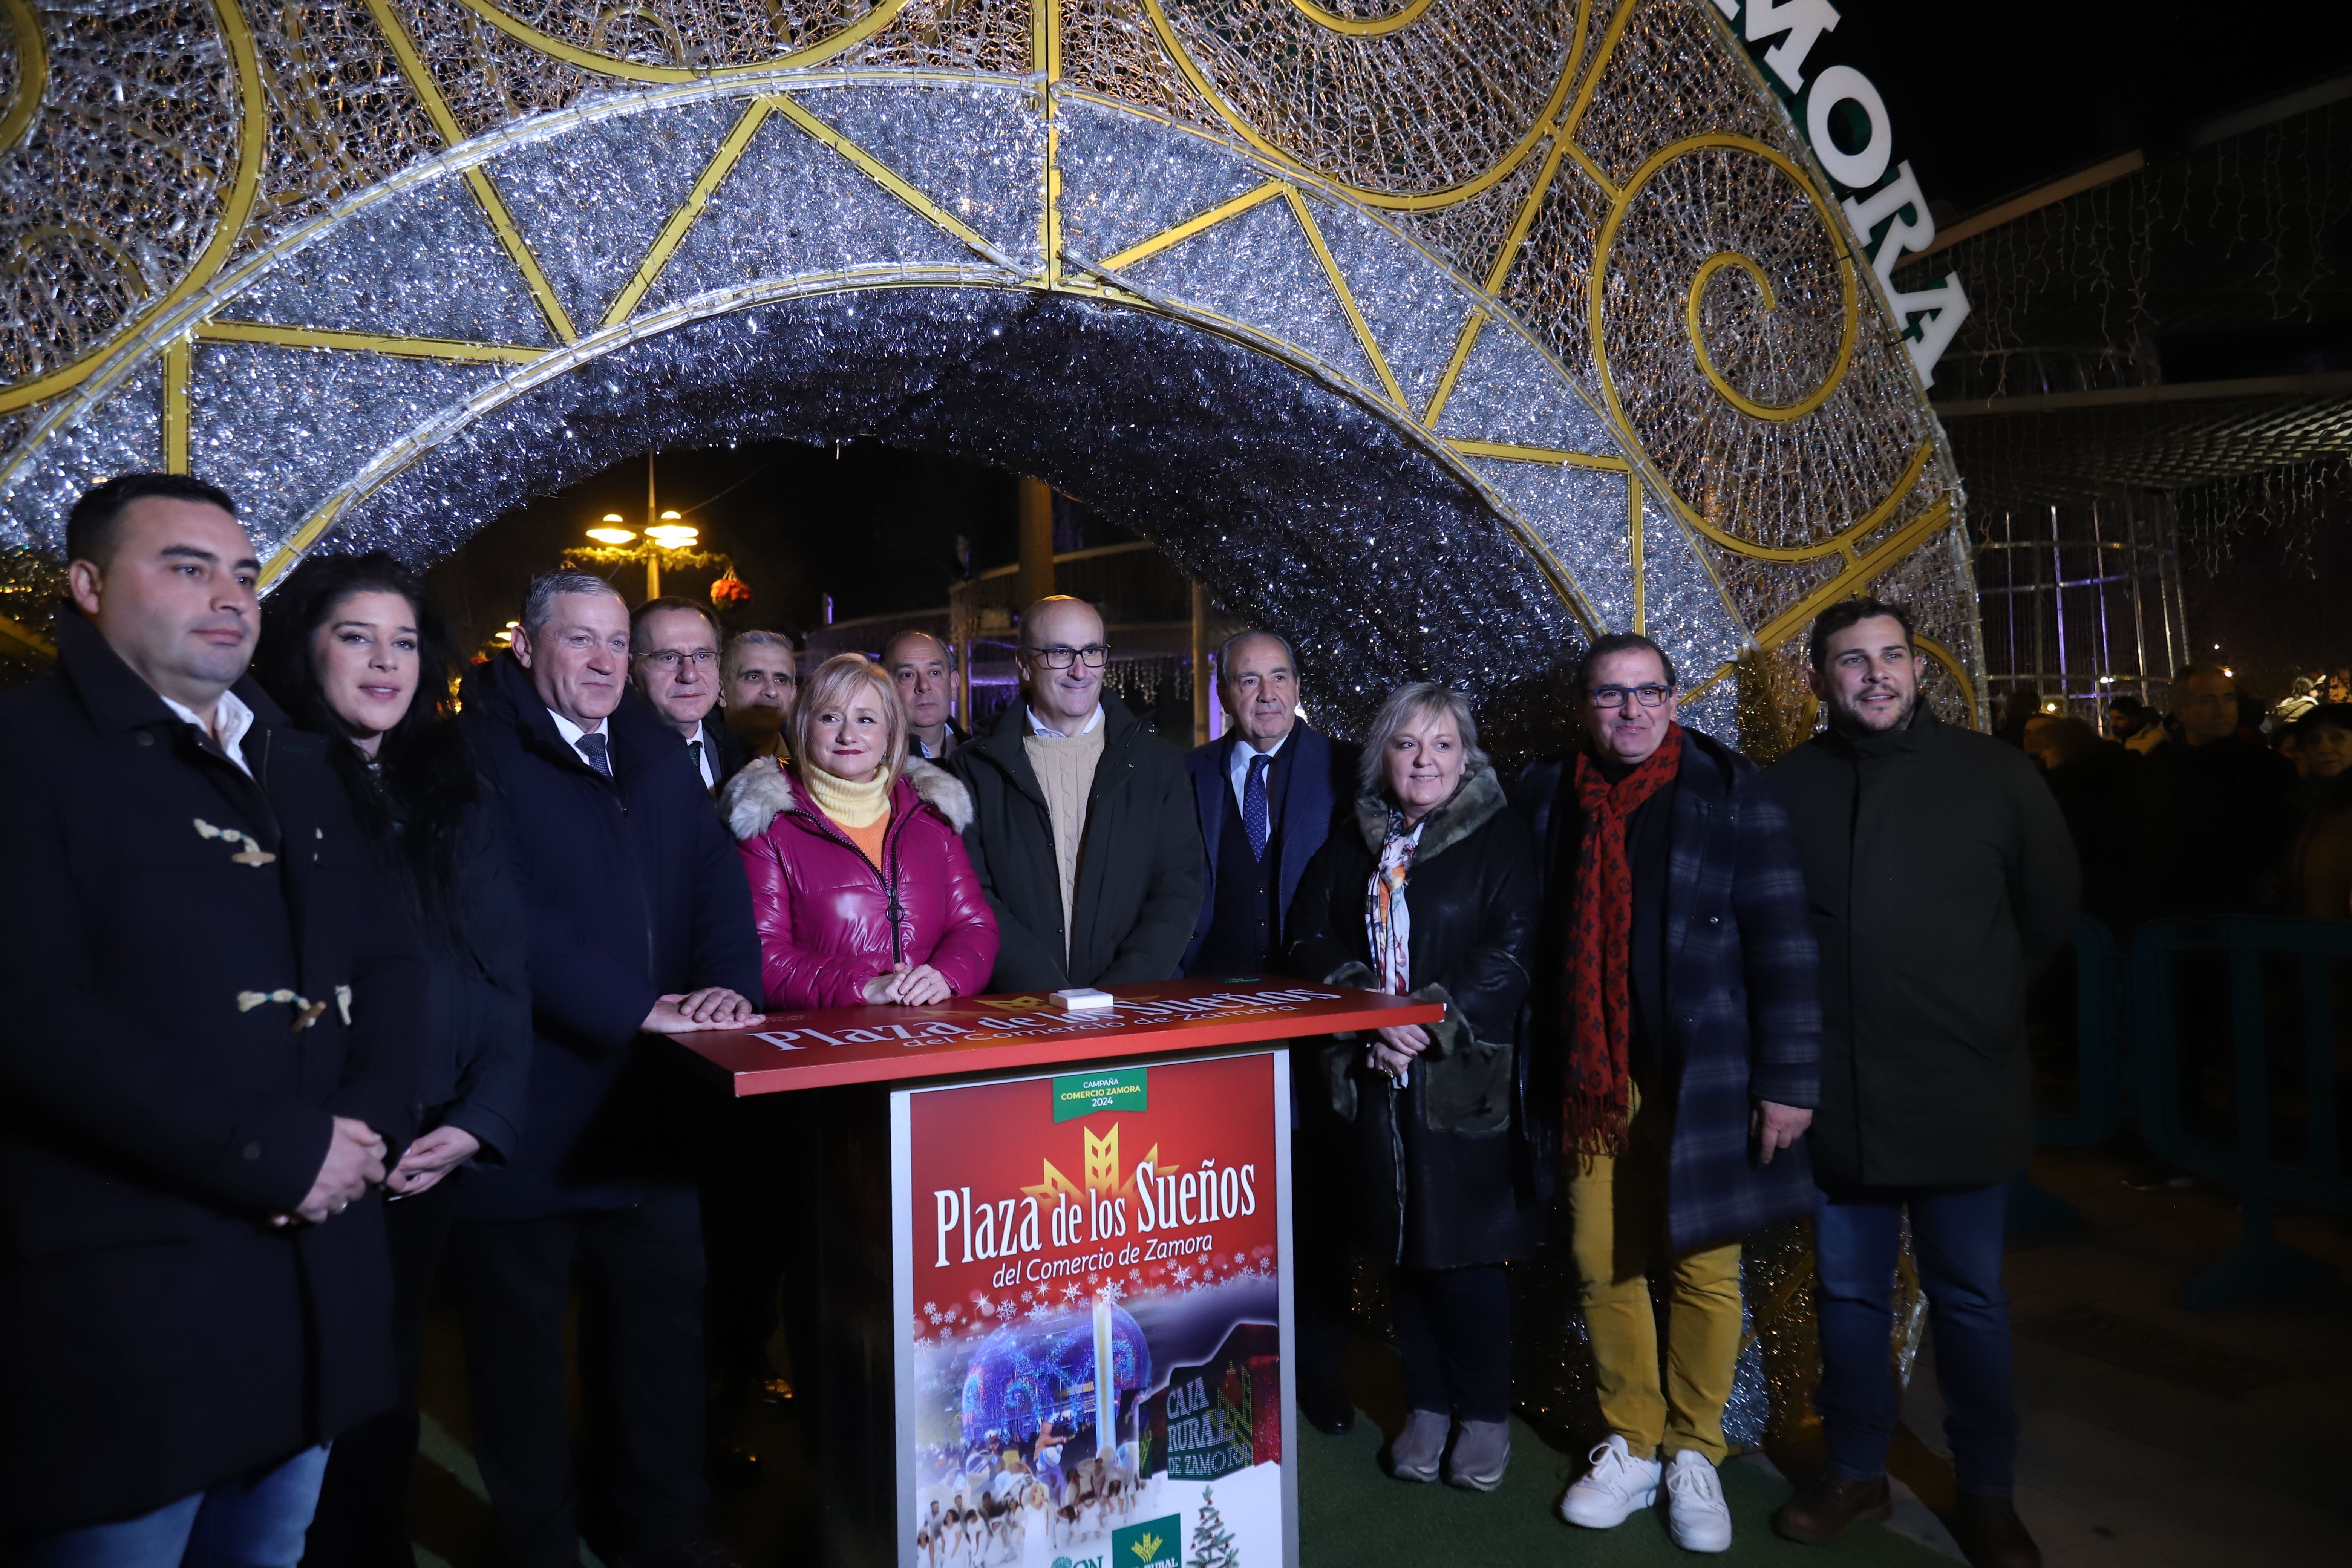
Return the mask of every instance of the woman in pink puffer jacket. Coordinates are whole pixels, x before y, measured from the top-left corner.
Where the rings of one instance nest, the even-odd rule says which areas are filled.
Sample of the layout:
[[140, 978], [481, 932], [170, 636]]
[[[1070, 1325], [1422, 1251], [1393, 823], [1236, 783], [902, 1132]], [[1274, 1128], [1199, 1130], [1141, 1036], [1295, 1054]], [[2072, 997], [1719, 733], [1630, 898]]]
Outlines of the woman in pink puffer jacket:
[[791, 769], [759, 759], [730, 779], [720, 797], [723, 817], [739, 840], [761, 946], [765, 1005], [772, 1009], [903, 1003], [923, 1005], [984, 991], [999, 948], [995, 922], [959, 836], [972, 817], [969, 793], [961, 783], [930, 763], [907, 757], [908, 722], [893, 685], [880, 668], [857, 654], [828, 659], [813, 676], [794, 706]]

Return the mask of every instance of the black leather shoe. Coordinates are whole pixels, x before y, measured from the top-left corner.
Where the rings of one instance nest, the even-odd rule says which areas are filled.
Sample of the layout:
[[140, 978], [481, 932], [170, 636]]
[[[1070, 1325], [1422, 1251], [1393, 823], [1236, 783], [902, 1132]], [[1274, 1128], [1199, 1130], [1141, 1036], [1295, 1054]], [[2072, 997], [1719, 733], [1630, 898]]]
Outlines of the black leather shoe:
[[2015, 1510], [2012, 1500], [1962, 1493], [1948, 1523], [1954, 1538], [1973, 1568], [2042, 1568], [2042, 1554]]
[[1352, 1403], [1342, 1390], [1310, 1388], [1302, 1384], [1299, 1399], [1301, 1411], [1309, 1425], [1318, 1431], [1329, 1436], [1344, 1435], [1352, 1429], [1355, 1417]]
[[1823, 1544], [1837, 1538], [1856, 1522], [1885, 1520], [1891, 1515], [1891, 1496], [1885, 1476], [1861, 1481], [1826, 1471], [1789, 1500], [1770, 1519], [1774, 1531], [1785, 1539], [1806, 1544]]

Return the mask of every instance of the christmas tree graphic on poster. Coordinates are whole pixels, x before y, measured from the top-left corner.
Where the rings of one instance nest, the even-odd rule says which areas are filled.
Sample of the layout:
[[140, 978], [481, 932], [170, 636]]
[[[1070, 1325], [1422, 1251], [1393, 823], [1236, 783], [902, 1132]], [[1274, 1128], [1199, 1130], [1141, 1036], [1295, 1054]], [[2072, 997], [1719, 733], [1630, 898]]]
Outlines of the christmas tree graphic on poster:
[[1259, 1055], [911, 1092], [905, 1131], [911, 1253], [899, 1262], [916, 1282], [908, 1322], [913, 1386], [901, 1405], [901, 1460], [914, 1470], [914, 1519], [902, 1550], [926, 1568], [1277, 1568], [1284, 1542], [1277, 1143], [1275, 1058]]

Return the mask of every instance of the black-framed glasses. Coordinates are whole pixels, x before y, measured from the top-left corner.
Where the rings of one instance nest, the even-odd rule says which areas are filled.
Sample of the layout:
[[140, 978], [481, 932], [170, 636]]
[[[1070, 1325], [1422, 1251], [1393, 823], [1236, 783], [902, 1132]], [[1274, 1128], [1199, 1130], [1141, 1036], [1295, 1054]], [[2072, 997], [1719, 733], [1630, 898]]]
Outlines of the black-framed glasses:
[[1658, 684], [1647, 684], [1637, 687], [1597, 686], [1591, 689], [1588, 695], [1593, 705], [1604, 710], [1614, 710], [1625, 707], [1629, 700], [1638, 701], [1640, 707], [1653, 709], [1662, 705], [1671, 691], [1671, 687]]
[[1065, 669], [1081, 662], [1087, 668], [1101, 668], [1107, 665], [1108, 648], [1102, 644], [1091, 644], [1081, 648], [1064, 646], [1024, 649], [1026, 657], [1052, 669]]
[[651, 651], [640, 656], [646, 661], [658, 666], [666, 671], [675, 671], [682, 662], [698, 668], [708, 668], [716, 662], [718, 655], [713, 649], [701, 648], [690, 650], [664, 649]]

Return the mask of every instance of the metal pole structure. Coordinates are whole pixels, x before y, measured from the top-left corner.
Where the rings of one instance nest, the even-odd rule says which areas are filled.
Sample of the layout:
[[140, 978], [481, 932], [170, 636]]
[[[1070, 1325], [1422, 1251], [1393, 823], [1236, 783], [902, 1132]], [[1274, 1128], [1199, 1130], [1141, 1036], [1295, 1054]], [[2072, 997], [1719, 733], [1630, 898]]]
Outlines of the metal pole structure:
[[2063, 710], [2070, 697], [2063, 595], [2065, 587], [2062, 537], [2058, 506], [2053, 504], [2050, 507], [2053, 570], [2052, 600], [2057, 661], [2057, 682], [2060, 705]]
[[1204, 584], [1197, 577], [1191, 582], [1191, 663], [1192, 677], [1192, 745], [1204, 745], [1210, 738], [1209, 728], [1211, 691], [1208, 645], [1209, 595]]
[[[2126, 498], [2126, 524], [2130, 540], [2132, 605], [2139, 699], [2144, 705], [2152, 700], [2148, 675], [2148, 647], [2145, 615], [2145, 600], [2147, 590], [2147, 525], [2139, 500]], [[2158, 583], [2159, 610], [2161, 606], [2161, 586]]]
[[1021, 608], [1055, 593], [1052, 489], [1043, 481], [1024, 475], [1019, 479], [1018, 518]]
[[2107, 696], [2112, 689], [2114, 669], [2108, 605], [2108, 570], [2105, 552], [2106, 548], [2096, 500], [2091, 509], [2091, 529], [2098, 619], [2097, 652], [2092, 692], [2094, 728], [2104, 733]]
[[643, 547], [646, 552], [646, 602], [660, 597], [658, 549], [650, 531], [658, 522], [656, 497], [656, 455], [650, 450], [647, 455], [647, 509]]

